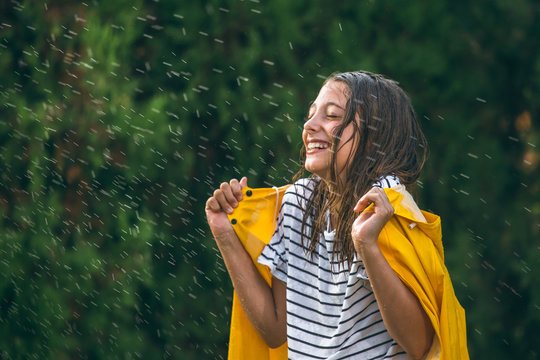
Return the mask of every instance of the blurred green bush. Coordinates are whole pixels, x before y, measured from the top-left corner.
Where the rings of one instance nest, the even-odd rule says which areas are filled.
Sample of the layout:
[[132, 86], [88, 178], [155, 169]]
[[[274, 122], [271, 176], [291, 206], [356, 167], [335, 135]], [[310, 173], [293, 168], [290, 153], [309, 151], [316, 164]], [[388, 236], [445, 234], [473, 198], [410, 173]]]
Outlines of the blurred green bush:
[[298, 154], [303, 117], [325, 77], [335, 71], [362, 69], [385, 74], [396, 80], [410, 94], [431, 146], [431, 153], [418, 194], [421, 206], [442, 216], [447, 261], [459, 299], [467, 310], [471, 359], [536, 359], [540, 353], [537, 338], [540, 317], [539, 250], [540, 215], [539, 132], [540, 49], [537, 44], [539, 6], [533, 1], [453, 2], [357, 1], [324, 2], [252, 1], [138, 1], [102, 1], [0, 2], [0, 357], [7, 359], [101, 359], [120, 358], [215, 359], [226, 358], [231, 285], [204, 219], [204, 202], [221, 181], [247, 174], [251, 187], [287, 184], [298, 168]]

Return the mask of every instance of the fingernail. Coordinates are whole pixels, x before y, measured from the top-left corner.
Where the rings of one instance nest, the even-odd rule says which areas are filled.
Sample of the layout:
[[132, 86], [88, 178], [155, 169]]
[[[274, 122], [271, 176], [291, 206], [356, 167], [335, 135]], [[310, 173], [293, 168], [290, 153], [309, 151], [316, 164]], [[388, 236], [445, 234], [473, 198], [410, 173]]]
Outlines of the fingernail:
[[226, 210], [227, 213], [231, 214], [233, 211], [234, 210], [230, 207], [227, 207]]

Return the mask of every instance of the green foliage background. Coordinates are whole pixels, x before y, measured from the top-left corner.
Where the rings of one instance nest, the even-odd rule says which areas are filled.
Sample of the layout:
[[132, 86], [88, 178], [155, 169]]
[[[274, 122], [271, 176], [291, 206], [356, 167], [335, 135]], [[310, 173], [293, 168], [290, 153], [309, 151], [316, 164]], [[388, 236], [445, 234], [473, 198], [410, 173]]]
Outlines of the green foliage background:
[[5, 1], [0, 5], [0, 359], [225, 359], [232, 287], [204, 218], [203, 203], [221, 181], [247, 174], [251, 186], [283, 185], [296, 173], [302, 120], [324, 77], [333, 72], [362, 69], [385, 74], [399, 83], [410, 94], [430, 144], [430, 157], [418, 192], [421, 206], [442, 216], [447, 262], [457, 294], [467, 312], [470, 354], [473, 359], [535, 359], [539, 357], [540, 279], [538, 275], [540, 227], [539, 113], [540, 75], [540, 6], [535, 0], [495, 1], [287, 1], [283, 0], [219, 1]]

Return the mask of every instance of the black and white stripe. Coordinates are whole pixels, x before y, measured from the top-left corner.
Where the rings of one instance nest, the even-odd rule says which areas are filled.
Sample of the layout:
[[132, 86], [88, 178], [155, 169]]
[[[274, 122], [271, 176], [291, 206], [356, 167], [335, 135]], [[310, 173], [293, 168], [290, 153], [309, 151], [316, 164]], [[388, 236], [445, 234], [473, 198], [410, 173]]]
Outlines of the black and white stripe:
[[[310, 179], [301, 179], [287, 190], [283, 198], [276, 231], [269, 245], [267, 245], [258, 259], [259, 263], [269, 266], [273, 276], [287, 283], [287, 334], [290, 359], [408, 359], [407, 355], [387, 332], [365, 270], [360, 259], [356, 258], [351, 266], [333, 263], [330, 259], [334, 242], [335, 231], [325, 230], [313, 255], [308, 255], [302, 244], [300, 231], [303, 214], [302, 209], [310, 195], [313, 183]], [[394, 175], [379, 180], [374, 186], [385, 187], [398, 185], [399, 181]]]

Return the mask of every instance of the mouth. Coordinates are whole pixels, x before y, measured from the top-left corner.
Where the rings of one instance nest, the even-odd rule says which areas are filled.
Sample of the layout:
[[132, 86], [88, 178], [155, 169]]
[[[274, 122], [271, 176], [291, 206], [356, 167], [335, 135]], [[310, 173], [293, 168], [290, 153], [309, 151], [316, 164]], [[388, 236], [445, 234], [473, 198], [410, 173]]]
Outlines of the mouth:
[[326, 150], [331, 146], [328, 142], [320, 141], [310, 141], [306, 146], [306, 153], [308, 154], [312, 154]]

